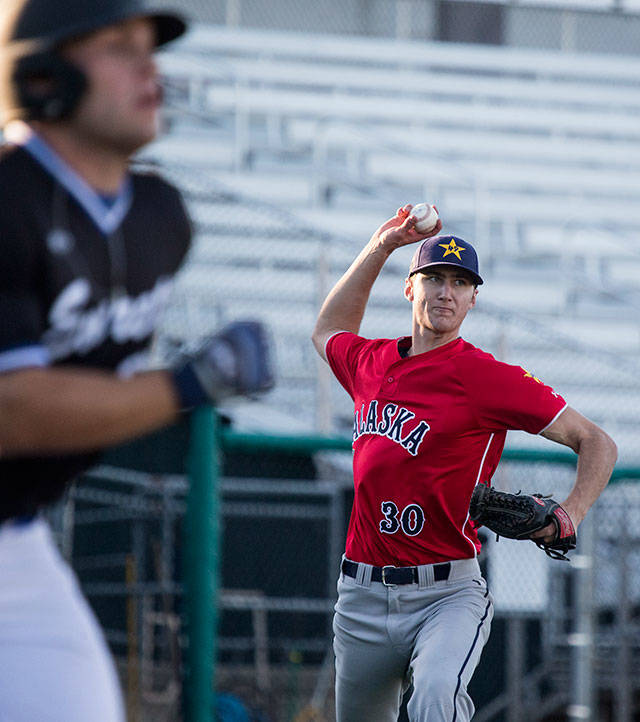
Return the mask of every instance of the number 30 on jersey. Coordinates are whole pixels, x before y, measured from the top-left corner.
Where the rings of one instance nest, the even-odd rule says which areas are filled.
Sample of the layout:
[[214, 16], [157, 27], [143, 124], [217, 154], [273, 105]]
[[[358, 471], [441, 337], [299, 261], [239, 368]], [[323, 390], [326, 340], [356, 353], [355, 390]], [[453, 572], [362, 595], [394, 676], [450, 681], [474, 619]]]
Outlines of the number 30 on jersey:
[[421, 507], [414, 503], [407, 505], [401, 512], [393, 501], [384, 501], [381, 505], [381, 509], [384, 517], [379, 524], [380, 532], [387, 534], [394, 534], [400, 530], [407, 536], [417, 536], [421, 531], [425, 522], [425, 515]]

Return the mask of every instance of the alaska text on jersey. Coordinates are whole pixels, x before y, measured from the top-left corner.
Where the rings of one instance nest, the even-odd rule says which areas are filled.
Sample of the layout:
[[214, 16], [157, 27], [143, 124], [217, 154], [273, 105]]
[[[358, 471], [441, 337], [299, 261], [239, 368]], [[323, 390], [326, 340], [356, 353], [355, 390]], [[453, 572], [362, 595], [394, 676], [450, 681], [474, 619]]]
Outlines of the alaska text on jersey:
[[354, 443], [361, 435], [377, 435], [384, 436], [399, 444], [413, 456], [417, 455], [420, 445], [430, 427], [426, 421], [422, 420], [405, 433], [405, 424], [415, 418], [415, 414], [411, 411], [392, 403], [386, 403], [379, 412], [378, 400], [371, 400], [365, 412], [365, 404], [363, 403], [361, 409], [355, 411], [353, 438]]

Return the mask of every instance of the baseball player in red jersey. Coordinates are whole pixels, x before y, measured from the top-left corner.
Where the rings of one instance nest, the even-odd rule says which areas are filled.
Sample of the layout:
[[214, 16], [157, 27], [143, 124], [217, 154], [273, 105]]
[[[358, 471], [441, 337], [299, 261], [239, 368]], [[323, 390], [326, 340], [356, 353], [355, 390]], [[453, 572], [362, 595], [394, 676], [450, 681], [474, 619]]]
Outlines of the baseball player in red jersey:
[[[475, 303], [480, 283], [477, 255], [471, 244], [454, 236], [439, 236], [441, 223], [428, 235], [417, 233], [409, 204], [381, 226], [328, 296], [319, 314], [313, 338], [316, 347], [355, 403], [353, 444], [355, 496], [340, 575], [334, 625], [336, 664], [336, 713], [338, 722], [392, 722], [397, 719], [402, 694], [412, 680], [414, 689], [407, 710], [412, 721], [463, 722], [472, 718], [474, 707], [466, 689], [487, 639], [493, 614], [491, 597], [476, 558], [481, 546], [469, 513], [470, 498], [476, 483], [489, 484], [500, 458], [508, 429], [521, 429], [571, 447], [578, 455], [576, 481], [564, 505], [576, 528], [607, 483], [617, 456], [616, 445], [605, 432], [567, 405], [563, 398], [521, 367], [508, 365], [464, 341], [459, 334], [460, 325]], [[413, 258], [403, 293], [412, 305], [412, 335], [396, 339], [367, 339], [357, 336], [372, 285], [390, 254], [398, 247], [423, 241]], [[549, 525], [535, 535], [549, 540], [553, 530]]]

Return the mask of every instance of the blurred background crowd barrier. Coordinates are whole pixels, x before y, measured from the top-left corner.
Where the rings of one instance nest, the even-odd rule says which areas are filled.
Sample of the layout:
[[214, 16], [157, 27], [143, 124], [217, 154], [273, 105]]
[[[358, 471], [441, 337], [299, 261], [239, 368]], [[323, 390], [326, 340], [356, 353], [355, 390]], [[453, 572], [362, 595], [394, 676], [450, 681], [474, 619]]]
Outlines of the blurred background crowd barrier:
[[[640, 3], [636, 0], [469, 2], [454, 0], [273, 0], [182, 0], [180, 7], [196, 21], [186, 38], [159, 57], [166, 94], [165, 133], [138, 158], [141, 167], [160, 171], [181, 188], [194, 222], [195, 242], [154, 348], [156, 363], [230, 319], [260, 318], [272, 328], [278, 367], [278, 387], [262, 401], [229, 403], [218, 410], [219, 481], [207, 501], [192, 502], [201, 515], [187, 523], [189, 475], [184, 456], [194, 439], [187, 425], [113, 453], [78, 485], [54, 515], [54, 528], [105, 628], [127, 691], [130, 722], [195, 719], [193, 666], [212, 667], [204, 685], [216, 678], [217, 702], [199, 699], [213, 719], [288, 722], [332, 719], [331, 613], [352, 494], [349, 441], [322, 442], [320, 438], [349, 439], [353, 420], [350, 401], [315, 354], [309, 339], [319, 304], [377, 226], [405, 203], [436, 202], [448, 231], [475, 243], [485, 284], [462, 330], [466, 339], [510, 363], [523, 365], [610, 433], [620, 448], [619, 470], [584, 526], [571, 564], [551, 561], [532, 545], [487, 538], [481, 560], [497, 603], [493, 632], [472, 686], [479, 722], [583, 719], [628, 722], [640, 719], [640, 436], [640, 248]], [[514, 433], [494, 481], [499, 488], [565, 495], [573, 479], [570, 459], [539, 437]], [[409, 308], [401, 294], [411, 249], [393, 255], [374, 288], [362, 330], [368, 336], [400, 336], [409, 331]], [[189, 640], [185, 620], [207, 611], [212, 638]], [[214, 519], [213, 538], [196, 531]], [[199, 590], [191, 573], [208, 568]]]

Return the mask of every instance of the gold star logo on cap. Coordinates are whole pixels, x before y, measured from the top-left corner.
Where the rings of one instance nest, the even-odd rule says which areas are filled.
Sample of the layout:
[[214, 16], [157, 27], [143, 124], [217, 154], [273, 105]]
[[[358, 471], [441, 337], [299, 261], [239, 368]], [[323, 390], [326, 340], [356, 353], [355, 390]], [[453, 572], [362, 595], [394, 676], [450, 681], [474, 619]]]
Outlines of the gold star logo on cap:
[[443, 257], [444, 258], [453, 253], [459, 260], [462, 260], [459, 252], [466, 250], [465, 248], [457, 245], [454, 238], [451, 238], [450, 244], [439, 244], [439, 246], [445, 250]]

